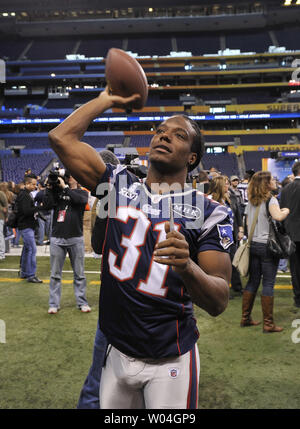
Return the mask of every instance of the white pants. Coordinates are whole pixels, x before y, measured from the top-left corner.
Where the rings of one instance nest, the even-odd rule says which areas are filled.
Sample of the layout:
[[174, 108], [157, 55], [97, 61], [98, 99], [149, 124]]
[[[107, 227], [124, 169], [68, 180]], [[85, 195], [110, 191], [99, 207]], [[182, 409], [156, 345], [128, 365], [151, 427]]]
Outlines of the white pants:
[[198, 400], [198, 391], [200, 364], [199, 354], [197, 345], [196, 343], [192, 350], [181, 356], [154, 360], [155, 359], [138, 359], [127, 356], [112, 346], [107, 358], [106, 363], [102, 370], [100, 386], [100, 409], [178, 409], [197, 408]]

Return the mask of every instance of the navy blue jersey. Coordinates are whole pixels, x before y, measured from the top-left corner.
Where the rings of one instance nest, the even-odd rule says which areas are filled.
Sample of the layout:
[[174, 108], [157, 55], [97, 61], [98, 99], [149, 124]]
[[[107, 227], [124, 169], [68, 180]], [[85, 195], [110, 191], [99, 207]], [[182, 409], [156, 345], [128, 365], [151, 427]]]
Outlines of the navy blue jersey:
[[110, 344], [129, 356], [144, 358], [158, 358], [181, 355], [190, 350], [199, 337], [191, 299], [179, 275], [171, 267], [152, 261], [155, 244], [166, 239], [165, 224], [170, 218], [169, 204], [174, 212], [174, 227], [184, 235], [189, 245], [191, 258], [196, 262], [198, 253], [203, 251], [212, 250], [226, 252], [232, 243], [232, 223], [227, 208], [205, 197], [202, 193], [189, 187], [169, 194], [152, 194], [146, 184], [142, 183], [123, 166], [108, 165], [101, 182], [93, 193], [98, 198], [104, 197], [103, 183], [109, 182], [109, 213], [103, 250], [101, 277], [101, 285], [99, 311], [100, 325]]

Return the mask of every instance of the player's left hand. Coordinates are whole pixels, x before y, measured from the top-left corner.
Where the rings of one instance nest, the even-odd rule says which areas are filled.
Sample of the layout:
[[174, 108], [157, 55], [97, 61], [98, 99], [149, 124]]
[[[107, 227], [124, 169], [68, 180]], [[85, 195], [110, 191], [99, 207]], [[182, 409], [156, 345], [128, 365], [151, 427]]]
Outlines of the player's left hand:
[[170, 231], [170, 223], [166, 222], [165, 224], [166, 240], [160, 242], [156, 245], [153, 253], [154, 257], [153, 258], [155, 262], [163, 264], [172, 266], [173, 270], [180, 274], [186, 270], [189, 264], [190, 260], [190, 256], [189, 247], [184, 235], [177, 231]]

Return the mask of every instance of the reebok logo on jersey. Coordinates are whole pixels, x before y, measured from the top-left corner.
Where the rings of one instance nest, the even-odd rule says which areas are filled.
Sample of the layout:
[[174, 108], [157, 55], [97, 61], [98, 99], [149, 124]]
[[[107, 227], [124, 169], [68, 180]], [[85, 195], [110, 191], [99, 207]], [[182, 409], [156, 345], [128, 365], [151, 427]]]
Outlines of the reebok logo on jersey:
[[180, 372], [178, 368], [169, 368], [169, 376], [172, 378], [177, 378], [179, 376], [179, 372]]

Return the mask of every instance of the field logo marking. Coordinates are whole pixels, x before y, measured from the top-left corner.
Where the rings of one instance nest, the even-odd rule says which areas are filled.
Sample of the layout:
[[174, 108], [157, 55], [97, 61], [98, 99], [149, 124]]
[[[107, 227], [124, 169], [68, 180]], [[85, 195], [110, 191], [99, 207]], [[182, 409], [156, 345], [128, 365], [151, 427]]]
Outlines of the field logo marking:
[[[294, 319], [292, 322], [292, 327], [295, 328], [296, 328], [293, 332], [291, 336], [292, 342], [295, 344], [300, 343], [300, 323], [300, 319]], [[299, 327], [296, 326], [298, 326], [299, 324]]]
[[5, 320], [0, 319], [0, 343], [6, 343], [6, 325], [4, 321]]

